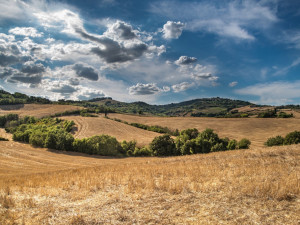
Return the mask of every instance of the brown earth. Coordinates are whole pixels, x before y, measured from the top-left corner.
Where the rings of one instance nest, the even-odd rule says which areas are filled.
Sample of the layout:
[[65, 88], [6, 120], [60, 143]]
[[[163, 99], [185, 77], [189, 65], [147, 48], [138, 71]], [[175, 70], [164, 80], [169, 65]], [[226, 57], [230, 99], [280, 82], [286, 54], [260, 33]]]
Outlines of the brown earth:
[[40, 118], [46, 116], [54, 115], [56, 113], [61, 113], [67, 111], [71, 111], [79, 109], [82, 109], [82, 107], [75, 106], [69, 105], [64, 105], [44, 104], [21, 104], [17, 105], [0, 105], [0, 115], [11, 114], [9, 113], [18, 114], [21, 116], [34, 116]]
[[98, 117], [91, 117], [72, 116], [60, 117], [67, 120], [73, 120], [76, 124], [76, 129], [74, 132], [74, 137], [82, 139], [80, 138], [90, 137], [95, 135], [106, 134], [117, 138], [118, 142], [119, 141], [127, 140], [126, 141], [136, 140], [138, 145], [141, 146], [148, 145], [155, 137], [160, 135], [160, 134], [153, 132], [148, 131], [131, 126], [118, 122], [107, 119], [102, 116]]
[[34, 148], [29, 145], [10, 141], [0, 143], [0, 224], [300, 224], [300, 145], [266, 148], [257, 148], [250, 150], [241, 150], [189, 156], [160, 158], [119, 158], [92, 157], [87, 155], [68, 152], [49, 151], [41, 148]]
[[109, 117], [121, 119], [123, 121], [139, 123], [149, 125], [158, 125], [172, 129], [177, 129], [181, 130], [191, 128], [197, 128], [200, 132], [207, 128], [211, 128], [222, 137], [233, 138], [239, 140], [243, 138], [249, 139], [252, 143], [252, 147], [263, 146], [267, 139], [279, 135], [285, 135], [290, 132], [297, 130], [300, 130], [300, 119], [296, 118], [283, 118], [285, 119], [277, 118], [217, 118], [195, 117], [157, 117], [139, 116], [120, 114], [109, 114]]

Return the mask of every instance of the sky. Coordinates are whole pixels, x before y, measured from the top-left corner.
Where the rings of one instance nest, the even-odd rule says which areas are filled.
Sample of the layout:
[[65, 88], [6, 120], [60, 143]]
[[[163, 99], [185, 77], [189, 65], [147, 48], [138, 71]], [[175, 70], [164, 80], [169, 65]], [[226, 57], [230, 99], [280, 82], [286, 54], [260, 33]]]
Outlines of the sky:
[[291, 104], [300, 104], [300, 0], [266, 0], [256, 1], [252, 0], [238, 1], [200, 0], [196, 1], [142, 0], [88, 0], [84, 1], [0, 0], [0, 88], [10, 92], [21, 92], [29, 95], [46, 97], [52, 100], [64, 99], [85, 100], [101, 97], [111, 97], [116, 100], [127, 102], [142, 101], [152, 104], [164, 104], [189, 100], [198, 98], [217, 97], [245, 100], [260, 104], [276, 105]]

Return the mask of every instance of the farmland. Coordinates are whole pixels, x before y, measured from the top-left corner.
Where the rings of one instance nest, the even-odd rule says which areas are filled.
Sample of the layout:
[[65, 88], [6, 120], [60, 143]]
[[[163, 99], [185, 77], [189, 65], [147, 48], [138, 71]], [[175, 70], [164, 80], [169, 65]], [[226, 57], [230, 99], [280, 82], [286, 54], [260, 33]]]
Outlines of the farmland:
[[299, 199], [300, 184], [299, 180], [300, 166], [300, 151], [297, 145], [284, 147], [262, 148], [190, 156], [161, 158], [118, 158], [92, 157], [80, 154], [50, 151], [10, 141], [0, 143], [1, 176], [0, 185], [0, 224], [98, 224], [102, 223], [125, 224], [139, 223], [146, 224], [173, 224], [177, 223], [204, 224], [214, 224], [218, 223], [231, 224], [298, 224], [300, 208]]
[[81, 107], [70, 105], [65, 105], [45, 104], [20, 104], [18, 105], [0, 105], [0, 115], [10, 114], [10, 113], [14, 114], [18, 114], [20, 116], [24, 116], [28, 115], [29, 116], [33, 116], [39, 118], [47, 116], [53, 115], [56, 113], [61, 113], [67, 111], [71, 111], [81, 109], [83, 108]]
[[[12, 141], [12, 136], [0, 128], [0, 135], [10, 140], [0, 142], [0, 224], [169, 224], [297, 224], [300, 219], [300, 179], [300, 145], [264, 148], [263, 143], [268, 137], [289, 132], [299, 128], [299, 117], [286, 119], [270, 118], [201, 118], [179, 117], [149, 117], [109, 113], [109, 117], [142, 124], [166, 126], [172, 129], [196, 128], [202, 130], [208, 127], [213, 129], [222, 137], [238, 138], [248, 137], [254, 143], [249, 150], [239, 150], [187, 156], [167, 157], [127, 157], [118, 158], [86, 155], [81, 153], [69, 152], [33, 147], [27, 144]], [[148, 145], [155, 136], [160, 134], [144, 130], [122, 123], [104, 118], [103, 114], [98, 117], [66, 116], [61, 119], [73, 120], [76, 124], [73, 134], [77, 139], [100, 134], [108, 134], [116, 137], [119, 141], [136, 139], [139, 145]], [[43, 116], [44, 112], [53, 113], [57, 109], [51, 109], [49, 105], [40, 105], [41, 108], [37, 115], [37, 110], [26, 110], [26, 105], [18, 110], [14, 109], [19, 115], [28, 115]]]
[[181, 130], [191, 128], [196, 128], [201, 131], [207, 128], [213, 129], [222, 137], [227, 137], [236, 139], [247, 138], [252, 142], [252, 146], [258, 146], [262, 147], [265, 141], [270, 137], [278, 135], [285, 135], [290, 132], [299, 129], [300, 125], [300, 120], [298, 117], [285, 119], [275, 118], [204, 118], [182, 117], [160, 117], [140, 116], [120, 114], [110, 114], [109, 117], [123, 120], [123, 121], [139, 123], [149, 125], [158, 125], [167, 127], [174, 130], [177, 129]]

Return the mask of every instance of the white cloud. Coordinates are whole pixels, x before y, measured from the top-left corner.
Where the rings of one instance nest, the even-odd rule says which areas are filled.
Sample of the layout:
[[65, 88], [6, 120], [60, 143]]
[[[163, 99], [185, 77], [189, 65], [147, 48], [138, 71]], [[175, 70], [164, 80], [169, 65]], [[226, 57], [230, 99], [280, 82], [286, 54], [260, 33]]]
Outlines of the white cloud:
[[14, 28], [9, 30], [9, 33], [11, 33], [15, 35], [27, 36], [32, 37], [42, 37], [43, 35], [43, 33], [42, 32], [38, 32], [35, 28], [31, 27], [16, 27]]
[[300, 82], [299, 80], [297, 81], [290, 82], [282, 81], [267, 83], [261, 83], [239, 89], [235, 91], [237, 94], [255, 96], [259, 97], [258, 103], [265, 104], [279, 105], [295, 101], [297, 99], [299, 103], [300, 89]]
[[269, 4], [261, 2], [249, 1], [204, 1], [206, 0], [200, 2], [162, 1], [152, 4], [151, 10], [152, 12], [168, 18], [169, 19], [178, 19], [186, 24], [185, 29], [192, 31], [203, 31], [216, 34], [222, 37], [234, 38], [241, 40], [254, 40], [255, 38], [253, 30], [258, 30], [262, 32], [271, 27], [278, 19], [275, 13], [276, 4]]
[[189, 65], [195, 63], [197, 60], [197, 58], [193, 57], [184, 56], [180, 56], [180, 58], [174, 62], [176, 65]]
[[163, 34], [163, 37], [166, 39], [177, 39], [181, 36], [184, 26], [184, 24], [180, 22], [167, 21], [166, 25], [165, 23], [162, 30]]
[[239, 83], [236, 81], [231, 82], [229, 83], [229, 87], [234, 87]]
[[181, 92], [186, 90], [194, 86], [195, 84], [196, 83], [183, 82], [178, 84], [172, 85], [172, 87], [173, 91], [177, 93], [177, 92]]

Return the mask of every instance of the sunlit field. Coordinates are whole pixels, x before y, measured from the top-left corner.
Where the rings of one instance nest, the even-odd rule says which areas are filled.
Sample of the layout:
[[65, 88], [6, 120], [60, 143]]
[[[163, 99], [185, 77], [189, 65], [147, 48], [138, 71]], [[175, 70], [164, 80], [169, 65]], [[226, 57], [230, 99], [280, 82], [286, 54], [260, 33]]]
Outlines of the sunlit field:
[[0, 224], [130, 224], [135, 223], [146, 224], [221, 224], [297, 224], [300, 219], [300, 204], [299, 200], [300, 188], [300, 149], [298, 145], [268, 148], [258, 148], [247, 150], [240, 150], [199, 155], [161, 158], [119, 158], [93, 157], [83, 154], [49, 151], [23, 144], [11, 142], [0, 142], [0, 149], [1, 170], [0, 175]]

